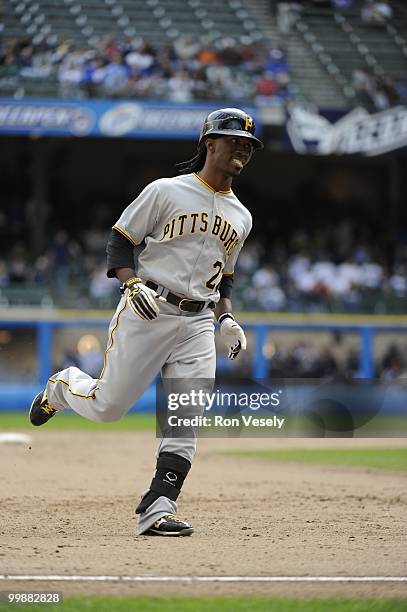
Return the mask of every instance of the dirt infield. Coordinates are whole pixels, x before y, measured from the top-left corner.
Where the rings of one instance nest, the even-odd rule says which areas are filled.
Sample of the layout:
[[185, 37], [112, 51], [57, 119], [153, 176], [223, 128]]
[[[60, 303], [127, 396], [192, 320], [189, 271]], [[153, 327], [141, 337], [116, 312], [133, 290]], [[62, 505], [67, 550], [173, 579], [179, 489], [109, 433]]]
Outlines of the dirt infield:
[[[196, 532], [191, 538], [136, 537], [134, 509], [140, 492], [149, 481], [154, 465], [153, 453], [156, 443], [153, 433], [113, 432], [72, 432], [49, 431], [45, 429], [29, 431], [32, 436], [31, 449], [23, 445], [0, 445], [0, 495], [2, 512], [0, 574], [49, 575], [83, 575], [318, 576], [407, 576], [407, 477], [405, 473], [357, 468], [279, 462], [221, 455], [221, 450], [257, 448], [391, 447], [407, 445], [407, 439], [271, 440], [201, 440], [197, 457], [180, 499], [180, 514], [193, 522]], [[63, 584], [41, 583], [41, 587], [54, 588], [68, 594], [179, 594], [210, 595], [233, 594], [282, 595], [407, 596], [407, 583], [319, 584], [256, 583], [246, 584], [143, 584], [76, 583]], [[13, 587], [12, 583], [1, 583], [0, 589]]]

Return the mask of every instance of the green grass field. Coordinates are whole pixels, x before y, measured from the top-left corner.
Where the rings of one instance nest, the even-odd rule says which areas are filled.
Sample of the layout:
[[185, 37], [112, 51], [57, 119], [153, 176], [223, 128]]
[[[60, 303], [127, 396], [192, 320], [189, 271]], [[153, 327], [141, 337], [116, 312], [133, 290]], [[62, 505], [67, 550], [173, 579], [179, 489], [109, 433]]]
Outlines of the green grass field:
[[8, 604], [0, 603], [0, 612], [13, 609], [25, 612], [44, 610], [51, 612], [184, 612], [405, 612], [407, 608], [407, 599], [363, 599], [337, 598], [307, 599], [303, 600], [284, 598], [263, 598], [259, 597], [247, 598], [224, 597], [214, 598], [158, 597], [152, 598], [90, 597], [76, 598], [66, 598], [63, 604], [54, 605], [48, 604], [40, 605]]
[[[118, 421], [110, 423], [96, 423], [87, 420], [69, 411], [65, 411], [49, 421], [46, 426], [47, 429], [62, 430], [107, 430], [149, 431], [155, 431], [156, 427], [155, 413], [132, 413]], [[363, 431], [374, 437], [384, 437], [388, 435], [407, 436], [407, 418], [403, 416], [392, 416], [388, 417], [377, 417], [364, 427]], [[27, 411], [17, 412], [0, 412], [0, 431], [27, 429], [34, 429], [29, 421]], [[288, 422], [283, 432], [270, 430], [270, 437], [283, 437], [287, 435], [294, 435], [298, 432], [307, 432], [307, 424], [297, 418]], [[254, 438], [258, 430], [254, 429]]]
[[[156, 425], [155, 414], [132, 414], [112, 423], [95, 423], [86, 419], [71, 413], [63, 413], [57, 415], [47, 423], [43, 430], [47, 429], [60, 430], [73, 430], [126, 431], [155, 431]], [[30, 423], [26, 412], [0, 412], [0, 431], [19, 431], [24, 429], [37, 430]]]
[[405, 448], [382, 449], [384, 448], [370, 449], [361, 448], [355, 449], [330, 449], [316, 450], [310, 449], [304, 450], [269, 450], [247, 451], [228, 451], [224, 454], [235, 455], [250, 458], [270, 459], [270, 460], [333, 465], [338, 465], [373, 468], [378, 469], [396, 470], [407, 471], [407, 447]]
[[[227, 451], [223, 454], [254, 458], [266, 459], [281, 461], [351, 466], [402, 471], [407, 471], [407, 447], [405, 448], [375, 448], [306, 450], [259, 450], [249, 451], [243, 450]], [[65, 431], [74, 430], [119, 431], [150, 431], [155, 432], [155, 414], [131, 414], [116, 422], [104, 424], [92, 422], [71, 413], [58, 415], [47, 423], [46, 430], [61, 430]], [[27, 414], [23, 412], [2, 412], [0, 416], [0, 431], [16, 431], [27, 430], [35, 431], [28, 420]]]

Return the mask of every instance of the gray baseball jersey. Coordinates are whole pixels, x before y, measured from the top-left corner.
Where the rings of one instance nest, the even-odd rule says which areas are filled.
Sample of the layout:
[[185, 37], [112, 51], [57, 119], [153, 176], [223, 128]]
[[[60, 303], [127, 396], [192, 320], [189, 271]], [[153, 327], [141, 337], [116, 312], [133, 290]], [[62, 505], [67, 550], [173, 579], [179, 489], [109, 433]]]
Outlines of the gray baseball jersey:
[[171, 178], [163, 178], [150, 183], [142, 192], [124, 211], [114, 228], [125, 236], [136, 246], [144, 240], [146, 245], [139, 258], [137, 274], [144, 280], [151, 280], [188, 299], [219, 301], [218, 287], [223, 275], [233, 274], [235, 262], [252, 225], [251, 215], [231, 190], [217, 192], [195, 173]]

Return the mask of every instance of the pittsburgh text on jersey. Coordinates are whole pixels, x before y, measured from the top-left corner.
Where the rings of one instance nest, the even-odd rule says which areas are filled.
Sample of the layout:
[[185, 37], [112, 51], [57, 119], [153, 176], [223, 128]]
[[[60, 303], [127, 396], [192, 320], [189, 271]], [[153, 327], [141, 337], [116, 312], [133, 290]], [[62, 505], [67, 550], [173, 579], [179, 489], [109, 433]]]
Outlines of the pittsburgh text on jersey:
[[239, 243], [239, 237], [237, 232], [227, 220], [218, 215], [214, 216], [213, 222], [211, 227], [209, 227], [208, 218], [208, 213], [204, 212], [196, 213], [183, 214], [173, 218], [165, 226], [160, 241], [167, 241], [179, 236], [187, 234], [203, 233], [210, 231], [215, 236], [217, 236], [222, 243], [227, 255], [230, 255], [234, 248]]

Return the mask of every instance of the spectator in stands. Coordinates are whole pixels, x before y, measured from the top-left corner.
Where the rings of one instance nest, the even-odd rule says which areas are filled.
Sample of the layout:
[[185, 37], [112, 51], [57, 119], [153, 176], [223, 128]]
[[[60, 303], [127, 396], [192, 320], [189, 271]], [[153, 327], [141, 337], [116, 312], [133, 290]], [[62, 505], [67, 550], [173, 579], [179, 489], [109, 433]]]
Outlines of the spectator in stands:
[[184, 34], [186, 35], [179, 36], [174, 43], [174, 49], [177, 56], [181, 61], [189, 61], [195, 58], [197, 54], [200, 49], [200, 45], [198, 39], [194, 38], [189, 34]]
[[274, 268], [269, 264], [257, 270], [252, 278], [253, 287], [255, 291], [255, 296], [258, 302], [264, 310], [276, 311], [281, 310], [284, 308], [286, 301], [286, 296], [280, 285], [280, 279], [278, 274]]
[[83, 66], [80, 84], [83, 91], [88, 98], [92, 98], [97, 97], [100, 93], [101, 85], [104, 79], [105, 73], [104, 61], [98, 57], [93, 57], [86, 61]]
[[395, 105], [401, 100], [394, 81], [388, 76], [379, 76], [374, 74], [372, 70], [366, 67], [362, 67], [354, 70], [352, 76], [353, 85], [362, 103], [368, 107], [372, 106], [375, 110], [383, 110]]
[[381, 27], [386, 26], [387, 22], [391, 20], [393, 16], [393, 10], [391, 6], [387, 1], [366, 0], [361, 10], [361, 19], [367, 24]]
[[262, 106], [271, 104], [272, 100], [278, 94], [279, 90], [279, 84], [277, 80], [271, 72], [265, 71], [258, 80], [256, 84], [256, 104]]
[[124, 61], [120, 52], [112, 53], [111, 61], [104, 67], [103, 87], [107, 95], [115, 96], [120, 95], [125, 88], [130, 75], [130, 70]]
[[389, 279], [389, 288], [393, 291], [399, 296], [407, 296], [407, 265], [402, 263], [398, 263], [395, 267], [392, 274]]
[[51, 73], [52, 68], [49, 57], [49, 54], [40, 51], [35, 54], [33, 46], [26, 46], [21, 51], [19, 58], [19, 72], [22, 77], [33, 78], [47, 78]]
[[140, 45], [131, 47], [130, 48], [125, 56], [125, 63], [131, 70], [132, 75], [143, 76], [151, 75], [155, 61], [155, 53], [152, 47], [145, 41], [140, 41]]
[[193, 93], [194, 83], [187, 70], [181, 69], [168, 79], [168, 99], [173, 102], [186, 103], [193, 101]]
[[11, 284], [29, 284], [30, 272], [28, 264], [26, 245], [21, 240], [15, 244], [12, 250], [10, 260], [8, 263], [8, 279]]
[[297, 21], [300, 12], [303, 8], [302, 2], [288, 2], [278, 2], [277, 9], [277, 26], [281, 34], [289, 34], [292, 30], [296, 21]]
[[45, 254], [40, 256], [35, 260], [34, 267], [32, 271], [32, 280], [33, 284], [39, 287], [49, 287], [52, 283], [52, 269], [51, 260], [49, 254]]
[[254, 98], [255, 87], [252, 79], [246, 74], [237, 71], [231, 73], [229, 81], [224, 85], [223, 96], [227, 95], [232, 101], [237, 102], [233, 105], [238, 106], [243, 105]]
[[102, 55], [108, 59], [106, 60], [111, 60], [115, 54], [116, 54], [120, 51], [119, 46], [115, 40], [113, 34], [106, 34], [101, 40], [98, 46]]
[[263, 65], [263, 70], [264, 70], [276, 76], [283, 75], [287, 75], [289, 71], [288, 64], [286, 58], [285, 52], [282, 48], [273, 45], [268, 52], [266, 59]]
[[405, 378], [407, 373], [407, 366], [405, 356], [402, 352], [401, 348], [394, 343], [390, 344], [382, 358], [381, 363], [379, 363], [379, 375], [381, 380], [388, 382], [401, 378]]
[[371, 70], [366, 67], [360, 67], [353, 70], [352, 75], [352, 84], [363, 104], [367, 105], [371, 104], [375, 90], [375, 78]]
[[60, 84], [59, 93], [61, 97], [76, 97], [80, 96], [80, 83], [82, 82], [83, 70], [83, 60], [81, 54], [78, 52], [74, 52], [66, 55], [59, 67], [58, 72], [58, 80]]
[[73, 49], [71, 48], [72, 44], [71, 41], [65, 35], [61, 35], [58, 37], [52, 37], [47, 44], [49, 48], [50, 52], [50, 58], [53, 65], [59, 64], [66, 56]]
[[242, 57], [240, 52], [240, 48], [234, 39], [229, 37], [227, 37], [220, 39], [217, 44], [218, 49], [217, 53], [217, 57], [220, 62], [225, 65], [234, 67], [239, 66], [242, 62]]
[[400, 102], [400, 97], [396, 87], [396, 85], [392, 78], [389, 75], [377, 76], [377, 90], [382, 94], [384, 102], [382, 109], [387, 108], [395, 105]]
[[59, 295], [63, 295], [68, 285], [69, 279], [70, 250], [69, 239], [67, 232], [63, 230], [60, 230], [56, 232], [54, 239], [51, 243], [49, 251], [52, 273], [56, 289]]
[[240, 48], [241, 62], [242, 60], [241, 66], [242, 68], [252, 74], [256, 74], [262, 70], [263, 66], [264, 58], [266, 54], [266, 50], [263, 45], [258, 44], [254, 46], [251, 41], [250, 37], [245, 37], [242, 41]]
[[196, 57], [200, 64], [205, 66], [217, 63], [218, 59], [216, 51], [212, 47], [211, 43], [208, 41], [202, 41], [201, 47], [198, 52]]
[[214, 88], [213, 91], [223, 91], [224, 84], [230, 81], [232, 77], [232, 72], [229, 66], [226, 66], [219, 62], [215, 62], [217, 63], [211, 64], [205, 67], [206, 79], [209, 85]]

